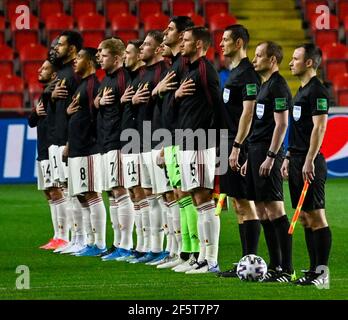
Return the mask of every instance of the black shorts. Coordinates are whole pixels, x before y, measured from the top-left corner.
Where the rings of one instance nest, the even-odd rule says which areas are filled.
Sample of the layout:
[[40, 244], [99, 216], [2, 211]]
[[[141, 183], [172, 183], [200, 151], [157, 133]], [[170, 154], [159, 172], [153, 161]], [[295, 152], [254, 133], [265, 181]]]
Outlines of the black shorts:
[[[237, 199], [246, 199], [247, 197], [246, 183], [246, 179], [241, 176], [239, 172], [232, 171], [230, 167], [228, 158], [232, 150], [232, 145], [234, 140], [229, 139], [228, 144], [228, 152], [227, 159], [221, 158], [221, 161], [227, 161], [228, 165], [227, 173], [220, 176], [220, 193], [226, 193], [228, 197], [233, 197]], [[242, 166], [246, 160], [246, 152], [244, 144], [240, 150], [239, 159], [239, 164]]]
[[[315, 171], [315, 175], [314, 179], [309, 186], [302, 208], [303, 211], [312, 211], [318, 209], [325, 209], [325, 183], [327, 176], [327, 167], [325, 159], [320, 152], [314, 161]], [[303, 183], [302, 170], [306, 156], [301, 154], [302, 155], [291, 154], [289, 165], [289, 186], [292, 205], [293, 208], [296, 209], [303, 187], [304, 181]]]
[[248, 150], [248, 163], [246, 176], [247, 186], [247, 199], [259, 202], [266, 201], [283, 201], [283, 182], [280, 171], [282, 163], [284, 152], [282, 148], [278, 153], [274, 161], [274, 163], [269, 177], [260, 177], [259, 172], [260, 167], [267, 157], [267, 152], [269, 149], [269, 143], [257, 143], [259, 144], [249, 145]]

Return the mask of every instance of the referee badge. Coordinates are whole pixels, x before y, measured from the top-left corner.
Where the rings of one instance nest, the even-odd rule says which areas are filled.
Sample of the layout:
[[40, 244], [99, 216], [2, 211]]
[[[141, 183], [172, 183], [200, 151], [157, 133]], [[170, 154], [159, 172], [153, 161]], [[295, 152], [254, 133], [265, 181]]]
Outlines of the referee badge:
[[224, 88], [223, 95], [223, 99], [224, 103], [227, 103], [229, 100], [230, 93], [230, 89]]
[[257, 103], [256, 108], [256, 114], [258, 119], [262, 119], [263, 115], [264, 115], [264, 111], [265, 105], [263, 104]]
[[296, 104], [293, 108], [293, 117], [295, 121], [298, 121], [300, 119], [301, 115], [301, 106], [296, 106]]

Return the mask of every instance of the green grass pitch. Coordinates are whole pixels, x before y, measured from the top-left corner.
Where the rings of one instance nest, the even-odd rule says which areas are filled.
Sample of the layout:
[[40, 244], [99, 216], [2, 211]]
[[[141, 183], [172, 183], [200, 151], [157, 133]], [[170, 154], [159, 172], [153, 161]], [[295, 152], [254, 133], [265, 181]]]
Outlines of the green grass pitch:
[[[65, 256], [38, 249], [39, 246], [47, 242], [52, 233], [48, 205], [42, 193], [37, 191], [35, 185], [10, 185], [0, 186], [0, 299], [132, 299], [136, 300], [185, 299], [270, 299], [347, 299], [348, 293], [347, 258], [348, 250], [347, 232], [348, 228], [347, 212], [348, 179], [327, 181], [327, 216], [333, 235], [333, 243], [330, 262], [331, 288], [320, 290], [314, 287], [298, 287], [292, 284], [260, 283], [246, 283], [236, 279], [221, 279], [212, 274], [192, 275], [178, 274], [168, 270], [159, 270], [152, 266], [140, 265], [132, 265], [125, 262], [103, 262], [98, 258]], [[235, 215], [231, 212], [223, 211], [221, 217], [221, 230], [219, 260], [222, 270], [230, 267], [231, 262], [237, 262], [240, 256], [240, 248], [238, 230]], [[294, 233], [293, 254], [294, 265], [299, 275], [300, 269], [308, 266], [303, 230], [299, 222]], [[30, 268], [30, 290], [16, 290], [16, 267], [24, 264]], [[268, 257], [263, 234], [260, 239], [259, 253], [267, 262]], [[285, 185], [287, 213], [291, 219], [294, 211], [290, 206], [287, 183]], [[108, 244], [111, 244], [112, 229], [108, 222]]]

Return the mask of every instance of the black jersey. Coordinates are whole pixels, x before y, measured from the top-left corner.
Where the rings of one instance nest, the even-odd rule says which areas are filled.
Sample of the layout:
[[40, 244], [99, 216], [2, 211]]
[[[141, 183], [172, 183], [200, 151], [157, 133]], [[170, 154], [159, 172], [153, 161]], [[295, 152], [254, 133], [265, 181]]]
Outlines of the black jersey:
[[[161, 114], [161, 126], [166, 129], [168, 129], [173, 135], [178, 125], [177, 121], [178, 119], [178, 108], [174, 108], [174, 100], [175, 90], [170, 90], [165, 92], [161, 101], [160, 100], [161, 105], [159, 105]], [[167, 73], [174, 71], [176, 76], [172, 80], [172, 82], [177, 82], [178, 85], [183, 79], [184, 75], [186, 75], [189, 69], [189, 60], [187, 57], [183, 57], [179, 52], [175, 57], [172, 58], [172, 64]]]
[[111, 74], [107, 74], [100, 84], [99, 91], [99, 95], [102, 96], [104, 91], [110, 88], [112, 89], [112, 95], [114, 95], [114, 103], [109, 105], [100, 105], [99, 109], [98, 124], [98, 128], [101, 132], [101, 137], [102, 152], [105, 153], [111, 150], [121, 149], [120, 137], [122, 129], [122, 115], [124, 107], [121, 104], [120, 100], [127, 86], [130, 82], [130, 76], [125, 68], [122, 67]]
[[99, 152], [97, 141], [97, 120], [97, 110], [94, 105], [94, 100], [98, 93], [99, 86], [99, 82], [95, 74], [92, 74], [83, 79], [74, 94], [74, 97], [78, 97], [79, 110], [73, 114], [71, 116], [69, 120], [68, 136], [69, 148], [69, 157], [81, 157], [91, 155]]
[[80, 79], [75, 73], [73, 69], [73, 61], [65, 64], [60, 68], [57, 73], [57, 78], [66, 86], [68, 93], [68, 97], [65, 99], [56, 99], [49, 110], [50, 126], [52, 122], [54, 117], [54, 128], [50, 135], [54, 137], [52, 143], [59, 146], [65, 145], [67, 141], [68, 135], [67, 131], [68, 125], [68, 118], [66, 112], [67, 107], [68, 107], [72, 100], [72, 97], [76, 90], [79, 84]]
[[306, 154], [308, 152], [310, 145], [310, 139], [313, 127], [313, 122], [312, 117], [318, 115], [328, 114], [329, 104], [329, 92], [315, 75], [304, 87], [300, 87], [293, 101], [293, 105], [290, 109], [290, 126], [289, 145], [288, 150], [292, 153], [302, 153]]
[[[143, 125], [146, 120], [152, 122], [153, 118], [154, 110], [156, 103], [156, 99], [151, 96], [148, 102], [136, 105], [131, 105], [132, 111], [133, 116], [135, 120], [135, 129], [139, 132], [140, 140], [141, 152], [151, 150], [152, 145], [151, 140], [151, 136], [147, 136], [146, 135], [144, 139]], [[163, 76], [163, 74], [167, 72], [168, 66], [166, 62], [162, 60], [150, 66], [145, 67], [144, 71], [139, 72], [138, 76], [133, 80], [132, 85], [135, 92], [140, 86], [147, 87], [151, 95], [151, 93], [158, 83]], [[152, 133], [151, 131], [147, 132], [151, 135]]]
[[[135, 113], [133, 109], [132, 104], [131, 102], [124, 104], [124, 111], [122, 115], [122, 130], [131, 129], [135, 129], [136, 127], [135, 117]], [[134, 71], [131, 71], [129, 74], [131, 78], [131, 85], [134, 89], [135, 87], [135, 83], [137, 83], [144, 77], [145, 71], [146, 68], [142, 66]]]
[[257, 96], [253, 119], [253, 125], [249, 139], [249, 143], [256, 143], [260, 142], [271, 143], [274, 129], [275, 127], [274, 112], [278, 113], [286, 111], [292, 103], [292, 98], [290, 90], [284, 78], [278, 72], [274, 72], [268, 80], [261, 85], [260, 90]]
[[[49, 145], [47, 133], [48, 124], [48, 120], [47, 116], [39, 116], [36, 112], [36, 107], [34, 107], [28, 118], [28, 123], [31, 128], [36, 127], [37, 129], [37, 161], [48, 160], [48, 149]], [[47, 106], [50, 99], [50, 92], [44, 91], [39, 98], [39, 102], [41, 101], [47, 113]]]
[[222, 96], [223, 100], [223, 114], [225, 125], [227, 126], [229, 133], [229, 138], [234, 139], [237, 134], [239, 123], [243, 110], [243, 101], [255, 100], [260, 86], [260, 80], [251, 63], [247, 57], [241, 60], [238, 66], [232, 69], [228, 78], [225, 83]]
[[[195, 84], [195, 90], [193, 94], [177, 100], [174, 107], [178, 109], [178, 116], [177, 125], [178, 129], [191, 129], [194, 131], [198, 129], [203, 129], [207, 135], [209, 129], [219, 128], [219, 114], [221, 107], [221, 93], [219, 83], [219, 77], [217, 71], [209, 60], [204, 56], [189, 64], [188, 72], [183, 78], [192, 79]], [[193, 147], [196, 148], [192, 143], [188, 146], [183, 146], [184, 149]], [[186, 140], [186, 144], [194, 142]]]

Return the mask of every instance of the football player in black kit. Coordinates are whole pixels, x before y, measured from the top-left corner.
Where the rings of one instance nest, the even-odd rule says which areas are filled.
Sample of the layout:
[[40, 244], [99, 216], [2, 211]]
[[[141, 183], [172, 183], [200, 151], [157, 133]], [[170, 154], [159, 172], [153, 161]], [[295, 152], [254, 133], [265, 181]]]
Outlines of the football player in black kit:
[[49, 89], [50, 86], [56, 77], [56, 66], [46, 59], [38, 71], [38, 81], [44, 86], [43, 91], [39, 99], [37, 104], [33, 109], [28, 119], [28, 123], [30, 127], [37, 127], [37, 164], [38, 186], [38, 190], [43, 190], [49, 203], [54, 232], [53, 236], [47, 244], [39, 247], [43, 249], [57, 249], [60, 242], [66, 243], [59, 238], [59, 233], [57, 217], [55, 205], [55, 201], [64, 197], [62, 191], [54, 181], [52, 175], [52, 171], [50, 166], [48, 154], [47, 119], [47, 108], [51, 97], [51, 93]]
[[267, 273], [262, 281], [269, 282], [273, 281], [284, 282], [294, 281], [295, 277], [292, 265], [292, 236], [288, 234], [289, 222], [285, 212], [282, 179], [280, 170], [284, 154], [283, 142], [288, 125], [288, 109], [292, 102], [291, 92], [285, 80], [279, 73], [279, 66], [283, 58], [282, 48], [274, 42], [269, 41], [260, 43], [256, 48], [255, 56], [252, 62], [255, 69], [261, 77], [262, 83], [260, 90], [256, 98], [252, 131], [248, 139], [248, 156], [247, 165], [241, 169], [243, 175], [246, 168], [247, 192], [247, 199], [255, 202], [256, 210], [263, 228], [270, 258]]
[[[48, 115], [49, 158], [51, 165], [53, 180], [60, 182], [66, 189], [68, 173], [67, 156], [65, 148], [67, 141], [67, 117], [66, 110], [77, 87], [79, 82], [79, 78], [73, 70], [73, 66], [77, 53], [82, 48], [83, 40], [79, 32], [72, 31], [65, 31], [60, 34], [55, 49], [55, 59], [58, 64], [57, 78], [58, 82], [52, 92], [51, 100], [47, 111]], [[76, 220], [80, 220], [81, 212], [81, 206], [76, 198], [67, 197], [59, 202], [56, 206], [58, 219], [58, 226], [63, 239], [68, 240], [70, 228], [71, 232], [71, 241], [64, 247], [60, 247], [55, 252], [59, 252], [67, 250], [76, 243], [76, 234], [74, 226]]]
[[68, 192], [70, 196], [77, 196], [83, 208], [83, 215], [84, 225], [87, 235], [87, 244], [83, 249], [76, 253], [76, 256], [97, 256], [106, 250], [106, 244], [105, 240], [106, 232], [106, 212], [101, 195], [103, 187], [103, 181], [101, 173], [102, 162], [99, 147], [97, 141], [97, 110], [94, 105], [94, 100], [98, 92], [99, 82], [95, 74], [97, 66], [96, 57], [97, 49], [85, 47], [78, 52], [74, 65], [74, 71], [81, 77], [81, 81], [73, 95], [72, 100], [66, 111], [68, 117], [68, 142], [67, 146], [69, 165]]
[[300, 220], [305, 229], [305, 237], [310, 260], [310, 268], [303, 276], [294, 283], [301, 285], [314, 285], [328, 288], [329, 282], [328, 262], [331, 246], [331, 231], [325, 215], [325, 184], [327, 172], [326, 162], [320, 150], [325, 133], [328, 118], [329, 100], [329, 93], [317, 76], [317, 69], [321, 63], [322, 51], [313, 44], [304, 44], [295, 49], [290, 64], [290, 68], [293, 75], [298, 77], [301, 82], [301, 86], [293, 100], [293, 105], [290, 109], [290, 129], [289, 146], [282, 167], [282, 176], [289, 179], [289, 187], [293, 209], [296, 208], [305, 179], [310, 183], [300, 216]]
[[127, 85], [130, 81], [130, 77], [127, 70], [123, 66], [125, 47], [123, 42], [119, 39], [113, 39], [102, 40], [100, 55], [100, 64], [102, 69], [106, 71], [106, 75], [100, 85], [98, 96], [95, 101], [95, 105], [99, 110], [100, 115], [97, 120], [101, 122], [98, 130], [102, 131], [102, 140], [101, 138], [104, 178], [104, 190], [108, 192], [110, 205], [110, 216], [114, 233], [114, 240], [113, 247], [119, 248], [115, 251], [109, 250], [109, 255], [102, 257], [104, 261], [112, 260], [122, 257], [130, 255], [130, 250], [133, 246], [132, 235], [134, 220], [133, 204], [132, 204], [125, 188], [123, 188], [123, 173], [121, 159], [121, 143], [120, 139], [123, 108], [120, 100], [126, 89]]
[[[171, 18], [167, 27], [164, 31], [164, 39], [163, 43], [165, 47], [165, 52], [167, 48], [170, 52], [170, 57], [172, 64], [168, 72], [151, 94], [157, 95], [157, 104], [160, 120], [160, 126], [170, 131], [172, 137], [175, 138], [175, 133], [177, 113], [177, 109], [173, 108], [173, 104], [175, 91], [178, 87], [183, 75], [188, 71], [188, 58], [181, 56], [180, 47], [185, 29], [194, 25], [190, 17], [184, 16], [175, 16]], [[164, 198], [167, 204], [168, 228], [173, 230], [174, 236], [172, 242], [172, 254], [157, 267], [160, 268], [173, 268], [189, 259], [190, 250], [187, 252], [182, 252], [182, 232], [180, 220], [180, 213], [184, 210], [183, 206], [179, 210], [179, 205], [178, 201], [186, 197], [192, 202], [188, 193], [180, 192], [177, 183], [180, 180], [171, 179], [171, 174], [176, 171], [175, 164], [173, 170], [168, 170], [170, 165], [168, 162], [165, 168], [169, 181], [175, 192], [167, 192]], [[173, 150], [174, 140], [167, 145], [164, 139], [164, 147], [158, 155], [162, 164], [164, 161], [164, 149]], [[189, 236], [189, 232], [184, 232], [184, 238]], [[193, 242], [197, 242], [197, 239], [192, 239]], [[188, 204], [185, 208], [189, 208]]]
[[[239, 171], [241, 165], [246, 161], [246, 139], [249, 133], [251, 127], [256, 97], [259, 88], [260, 82], [259, 78], [247, 56], [247, 47], [249, 40], [249, 34], [246, 28], [241, 25], [233, 25], [226, 28], [220, 44], [224, 56], [230, 57], [232, 61], [232, 68], [229, 76], [225, 83], [223, 90], [223, 103], [222, 110], [226, 125], [228, 129], [228, 148], [230, 155], [225, 161], [229, 161], [230, 166], [226, 174], [220, 176], [220, 191], [233, 198], [233, 204], [238, 218], [239, 230], [242, 247], [242, 256], [249, 254], [256, 254], [257, 250], [260, 231], [260, 223], [256, 212], [254, 203], [247, 200], [246, 181], [241, 175]], [[236, 263], [235, 266], [225, 272], [221, 272], [218, 276], [227, 277], [236, 277]]]
[[[182, 55], [190, 59], [188, 69], [181, 82], [180, 87], [176, 90], [174, 108], [178, 108], [177, 129], [186, 130], [182, 140], [176, 131], [176, 139], [180, 147], [180, 160], [181, 190], [191, 194], [198, 213], [197, 226], [200, 244], [198, 259], [192, 257], [190, 265], [191, 268], [186, 270], [187, 274], [214, 272], [219, 272], [218, 257], [218, 248], [220, 225], [219, 217], [215, 215], [215, 204], [212, 198], [212, 191], [214, 187], [216, 156], [216, 140], [209, 137], [209, 130], [219, 128], [219, 122], [221, 106], [220, 101], [219, 77], [213, 65], [206, 59], [206, 53], [211, 43], [210, 33], [205, 27], [190, 27], [185, 29], [181, 46]], [[198, 141], [196, 140], [198, 132], [199, 129]]]

